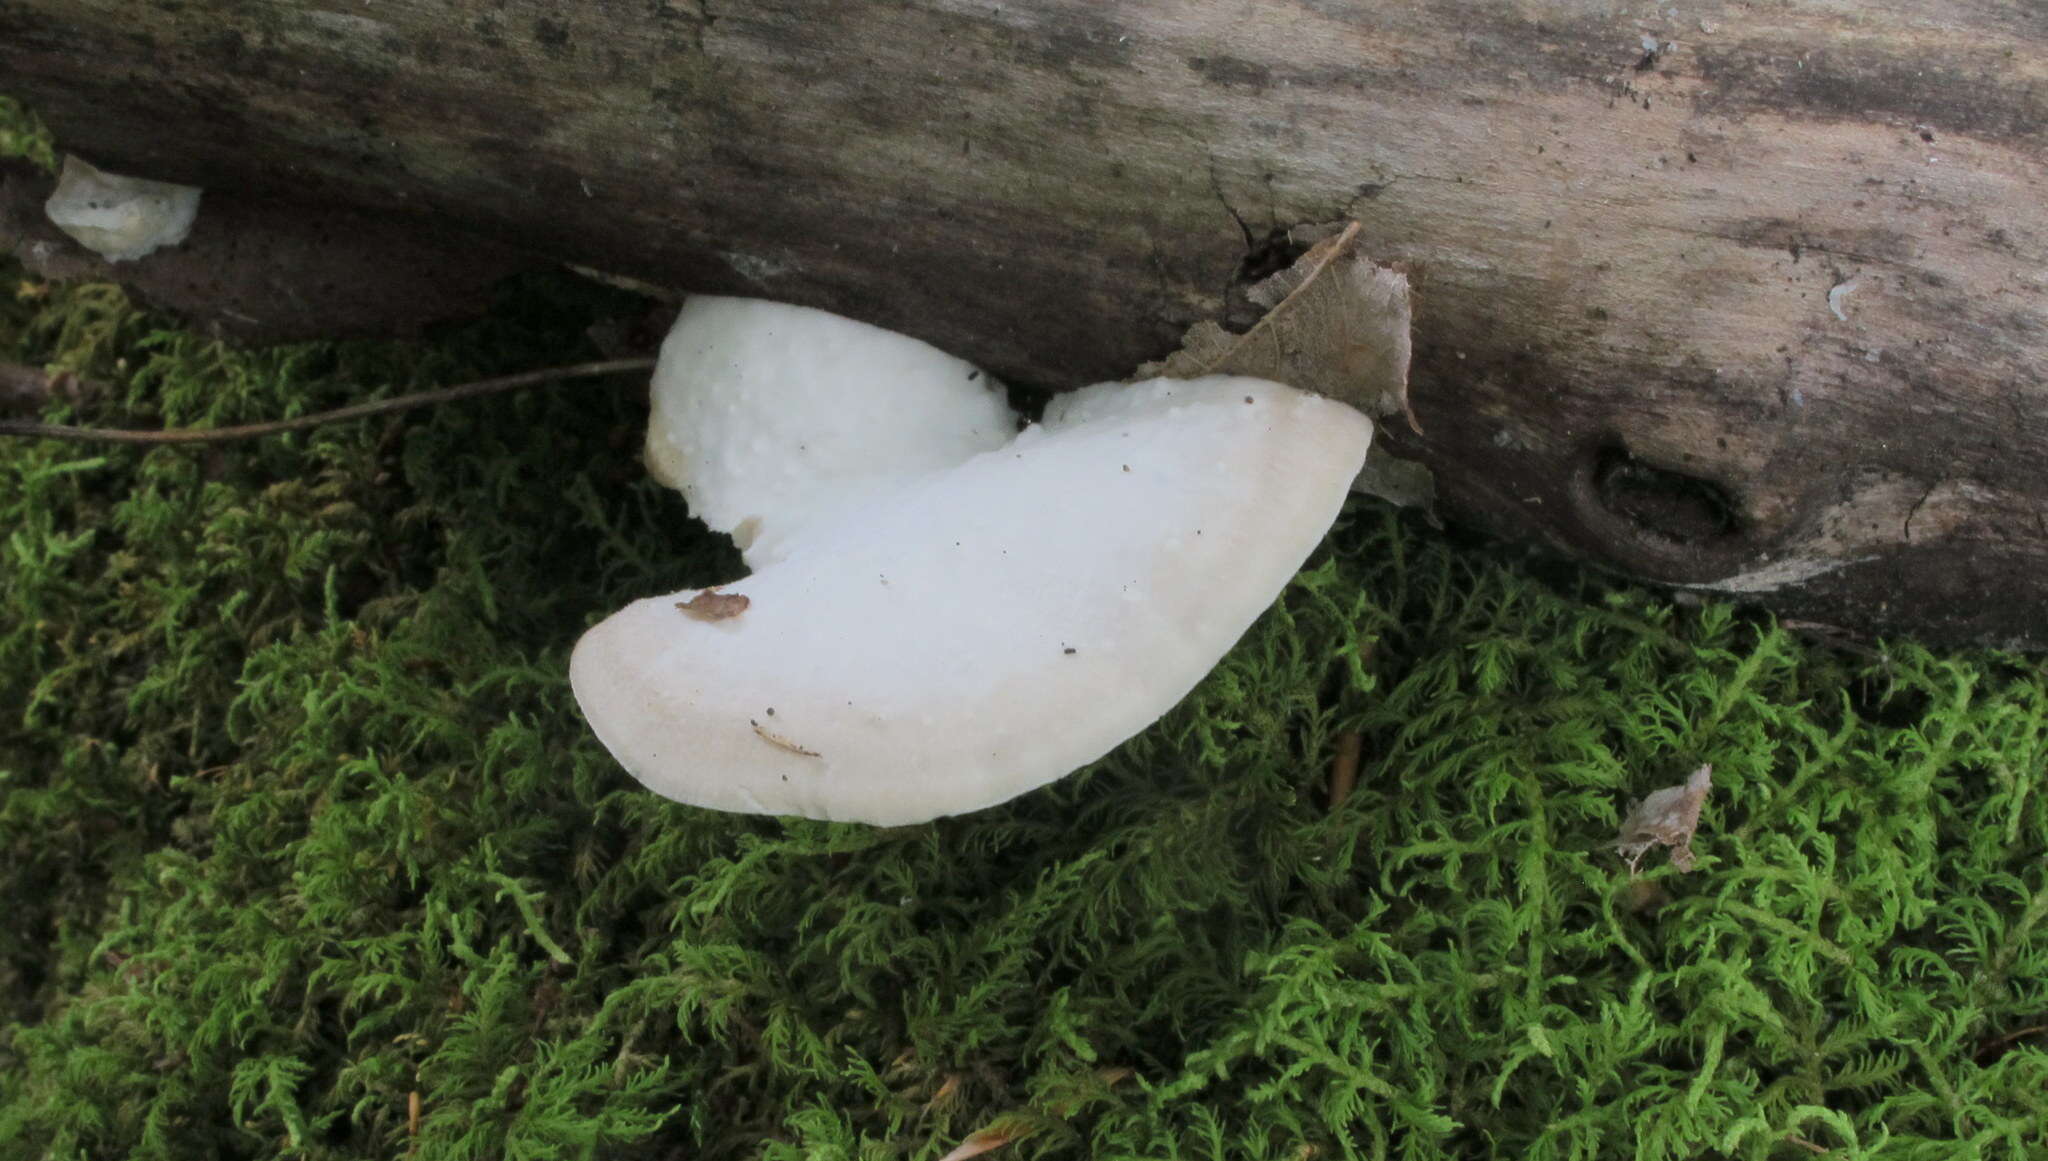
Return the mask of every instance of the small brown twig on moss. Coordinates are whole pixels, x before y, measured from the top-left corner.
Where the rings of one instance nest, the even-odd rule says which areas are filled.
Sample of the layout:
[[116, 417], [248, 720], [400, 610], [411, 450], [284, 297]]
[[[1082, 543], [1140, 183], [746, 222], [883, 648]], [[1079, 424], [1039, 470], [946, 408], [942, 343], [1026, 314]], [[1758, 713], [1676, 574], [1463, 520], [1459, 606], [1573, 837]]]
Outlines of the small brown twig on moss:
[[246, 440], [345, 421], [407, 410], [560, 381], [650, 370], [655, 360], [643, 357], [600, 361], [546, 368], [456, 385], [282, 420], [213, 429], [141, 430], [71, 426], [30, 421], [0, 420], [0, 436], [62, 439], [71, 441], [155, 445], [210, 444]]
[[1336, 751], [1328, 788], [1328, 808], [1333, 811], [1342, 806], [1354, 788], [1362, 756], [1362, 734], [1355, 730], [1340, 732], [1336, 737]]

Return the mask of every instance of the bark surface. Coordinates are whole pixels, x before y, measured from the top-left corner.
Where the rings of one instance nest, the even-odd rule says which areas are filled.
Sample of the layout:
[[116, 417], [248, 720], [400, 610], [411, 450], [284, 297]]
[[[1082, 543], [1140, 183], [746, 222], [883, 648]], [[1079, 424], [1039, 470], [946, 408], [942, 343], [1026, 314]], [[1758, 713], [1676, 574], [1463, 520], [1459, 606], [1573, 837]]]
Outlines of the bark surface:
[[2048, 340], [2048, 10], [2024, 0], [1861, 0], [1791, 6], [1706, 2], [1675, 9], [1537, 0], [1385, 4], [1351, 0], [759, 0], [341, 2], [0, 0], [0, 83], [42, 113], [64, 146], [119, 172], [449, 223], [537, 252], [689, 290], [755, 294], [821, 306], [921, 336], [1014, 379], [1064, 387], [1118, 375], [1171, 349], [1190, 322], [1231, 313], [1235, 288], [1285, 262], [1289, 227], [1357, 218], [1368, 254], [1409, 265], [1420, 289], [1412, 402], [1425, 435], [1383, 424], [1387, 440], [1434, 469], [1444, 512], [1511, 536], [1536, 537], [1637, 577], [1759, 598], [1790, 615], [1861, 629], [1909, 629], [1939, 638], [2048, 644], [2043, 395]]

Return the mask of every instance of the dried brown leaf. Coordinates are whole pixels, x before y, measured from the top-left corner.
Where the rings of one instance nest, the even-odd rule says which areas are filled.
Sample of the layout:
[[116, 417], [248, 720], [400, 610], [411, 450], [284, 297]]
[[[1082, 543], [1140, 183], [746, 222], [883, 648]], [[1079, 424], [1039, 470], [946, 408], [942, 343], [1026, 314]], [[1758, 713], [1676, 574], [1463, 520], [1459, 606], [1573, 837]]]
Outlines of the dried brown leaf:
[[1636, 872], [1644, 855], [1657, 846], [1669, 846], [1671, 862], [1680, 872], [1689, 871], [1694, 863], [1691, 843], [1705, 799], [1711, 788], [1712, 764], [1705, 764], [1694, 771], [1683, 784], [1656, 790], [1633, 807], [1622, 824], [1616, 849], [1627, 862], [1631, 873]]
[[[1421, 431], [1407, 395], [1411, 347], [1412, 295], [1406, 274], [1377, 264], [1356, 252], [1361, 226], [1355, 221], [1315, 244], [1293, 264], [1249, 289], [1247, 297], [1268, 312], [1247, 332], [1235, 335], [1213, 321], [1198, 322], [1184, 335], [1182, 349], [1163, 360], [1140, 367], [1137, 377], [1193, 378], [1213, 374], [1235, 374], [1269, 379], [1347, 402], [1377, 419], [1400, 413], [1414, 431]], [[1431, 508], [1434, 502], [1434, 476], [1421, 464], [1394, 457], [1376, 440], [1354, 488], [1403, 506]]]
[[686, 602], [677, 602], [675, 607], [693, 619], [710, 622], [723, 621], [739, 616], [751, 606], [750, 598], [741, 594], [720, 593], [715, 587], [703, 590]]
[[1376, 264], [1356, 252], [1360, 224], [1353, 222], [1316, 244], [1291, 266], [1249, 289], [1249, 298], [1268, 312], [1245, 334], [1232, 334], [1209, 320], [1190, 328], [1179, 352], [1139, 370], [1139, 376], [1196, 377], [1213, 374], [1244, 375], [1269, 379], [1347, 402], [1376, 417], [1403, 414], [1416, 426], [1406, 398], [1410, 357], [1411, 295], [1406, 274]]

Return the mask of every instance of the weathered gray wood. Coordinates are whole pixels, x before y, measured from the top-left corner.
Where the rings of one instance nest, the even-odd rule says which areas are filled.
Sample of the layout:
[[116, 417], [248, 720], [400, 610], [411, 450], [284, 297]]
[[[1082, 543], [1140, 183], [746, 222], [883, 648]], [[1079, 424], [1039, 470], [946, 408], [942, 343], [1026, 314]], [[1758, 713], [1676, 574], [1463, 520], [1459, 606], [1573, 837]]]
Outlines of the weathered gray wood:
[[923, 336], [1013, 377], [1065, 385], [1118, 374], [1169, 349], [1186, 324], [1220, 312], [1248, 246], [1293, 225], [1358, 217], [1368, 253], [1411, 264], [1421, 289], [1413, 404], [1427, 435], [1387, 434], [1436, 469], [1447, 511], [1513, 535], [1533, 535], [1641, 577], [1762, 595], [1789, 612], [1855, 627], [1902, 626], [1941, 636], [2044, 642], [2044, 345], [2048, 345], [2048, 12], [2025, 0], [1649, 5], [1465, 0], [1396, 5], [1349, 0], [647, 0], [634, 4], [482, 0], [6, 1], [0, 4], [0, 86], [30, 100], [71, 149], [140, 175], [447, 217], [534, 249], [682, 288], [762, 294], [831, 308]]
[[496, 284], [511, 274], [537, 266], [534, 256], [448, 227], [437, 229], [402, 215], [245, 196], [220, 188], [203, 198], [205, 210], [182, 243], [137, 260], [112, 263], [67, 238], [42, 210], [57, 181], [26, 162], [0, 162], [0, 251], [16, 254], [31, 272], [56, 281], [120, 280], [152, 306], [181, 314], [214, 334], [254, 342], [412, 333], [434, 322], [479, 316], [493, 304]]

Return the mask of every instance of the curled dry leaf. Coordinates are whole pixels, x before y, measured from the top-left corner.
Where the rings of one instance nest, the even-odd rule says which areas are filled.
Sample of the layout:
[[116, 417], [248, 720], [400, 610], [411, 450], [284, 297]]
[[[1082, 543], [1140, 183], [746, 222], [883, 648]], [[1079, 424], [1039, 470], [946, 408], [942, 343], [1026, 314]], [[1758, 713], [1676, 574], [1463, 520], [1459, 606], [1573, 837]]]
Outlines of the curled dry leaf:
[[1179, 378], [1224, 374], [1266, 378], [1347, 402], [1376, 417], [1408, 413], [1407, 384], [1410, 358], [1411, 296], [1406, 274], [1376, 264], [1356, 252], [1360, 223], [1350, 222], [1338, 233], [1320, 240], [1290, 267], [1250, 288], [1249, 297], [1268, 311], [1248, 332], [1234, 335], [1212, 320], [1195, 324], [1185, 335], [1182, 349], [1163, 361], [1140, 368], [1137, 377], [1165, 376]]
[[1654, 791], [1632, 809], [1623, 822], [1616, 848], [1628, 864], [1631, 873], [1637, 872], [1643, 856], [1656, 846], [1669, 846], [1671, 862], [1680, 872], [1689, 871], [1695, 862], [1690, 846], [1706, 796], [1711, 788], [1711, 763], [1696, 769], [1683, 784]]
[[[1248, 332], [1234, 335], [1212, 320], [1195, 324], [1184, 336], [1182, 348], [1162, 361], [1141, 366], [1135, 377], [1167, 376], [1181, 379], [1224, 373], [1265, 378], [1346, 402], [1376, 418], [1402, 414], [1413, 431], [1421, 431], [1407, 398], [1411, 348], [1412, 294], [1406, 274], [1378, 264], [1356, 252], [1361, 225], [1354, 221], [1316, 243], [1290, 267], [1249, 288], [1248, 297], [1267, 312]], [[1375, 441], [1355, 488], [1406, 506], [1428, 507], [1434, 500], [1433, 478], [1424, 466], [1392, 456]]]
[[677, 602], [675, 607], [693, 619], [711, 622], [722, 621], [738, 616], [750, 607], [751, 599], [742, 594], [731, 594], [719, 592], [715, 587], [703, 590], [686, 602]]

